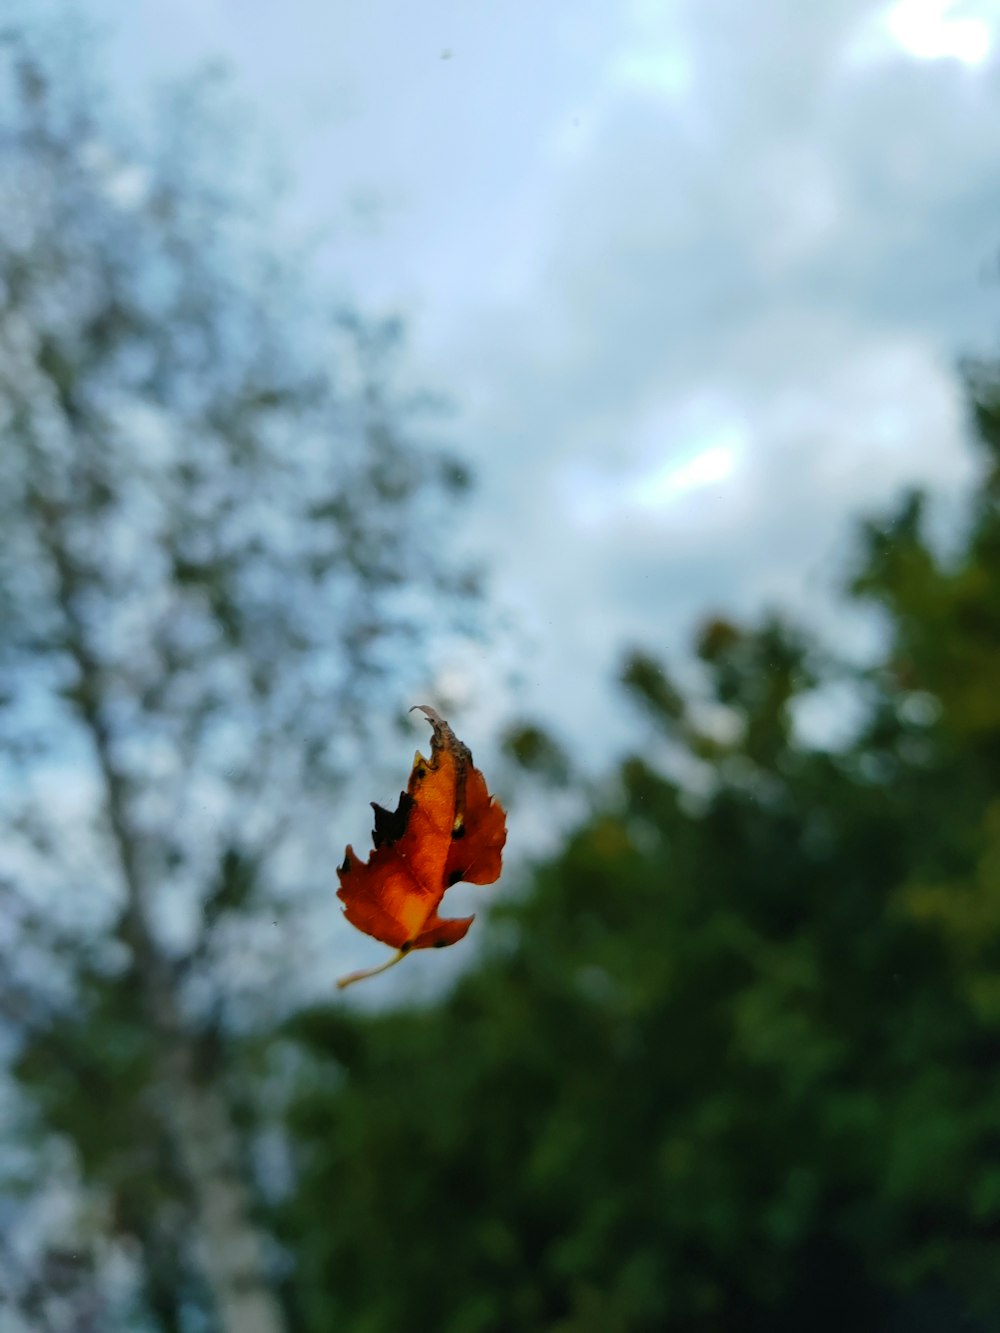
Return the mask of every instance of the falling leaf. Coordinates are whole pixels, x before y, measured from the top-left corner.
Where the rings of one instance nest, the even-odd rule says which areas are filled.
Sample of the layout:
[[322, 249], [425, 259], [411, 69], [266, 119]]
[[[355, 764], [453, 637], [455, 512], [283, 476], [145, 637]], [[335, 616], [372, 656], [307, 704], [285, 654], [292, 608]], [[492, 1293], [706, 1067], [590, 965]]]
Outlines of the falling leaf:
[[433, 708], [418, 705], [433, 728], [430, 760], [417, 753], [406, 791], [402, 792], [395, 812], [374, 804], [373, 850], [366, 862], [361, 862], [350, 845], [338, 870], [340, 896], [348, 921], [364, 932], [398, 950], [384, 965], [339, 979], [340, 988], [392, 966], [414, 949], [448, 946], [464, 937], [475, 917], [452, 919], [438, 917], [437, 909], [447, 888], [461, 881], [484, 885], [499, 879], [506, 833], [505, 810], [489, 792], [469, 750]]

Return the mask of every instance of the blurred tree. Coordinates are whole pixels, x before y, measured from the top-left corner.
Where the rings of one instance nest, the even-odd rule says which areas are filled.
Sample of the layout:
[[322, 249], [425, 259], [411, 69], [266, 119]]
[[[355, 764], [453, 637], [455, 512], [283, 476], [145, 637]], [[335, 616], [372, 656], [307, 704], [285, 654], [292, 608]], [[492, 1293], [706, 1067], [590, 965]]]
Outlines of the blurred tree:
[[559, 741], [537, 723], [529, 720], [511, 722], [502, 736], [500, 748], [502, 755], [527, 774], [532, 775], [551, 787], [564, 787], [571, 779], [572, 767], [568, 756]]
[[[298, 1017], [292, 1029], [308, 1055], [292, 1113], [302, 1180], [283, 1223], [299, 1260], [293, 1283], [298, 1314], [309, 1333], [339, 1326], [380, 1333], [420, 1323], [447, 1333], [492, 1333], [513, 1328], [564, 1333], [794, 1333], [801, 1330], [982, 1333], [1000, 1326], [1000, 587], [1000, 371], [983, 365], [970, 374], [970, 393], [987, 464], [962, 543], [946, 557], [927, 539], [921, 501], [908, 498], [889, 521], [866, 526], [852, 591], [885, 613], [886, 652], [871, 669], [850, 669], [775, 618], [750, 629], [716, 618], [697, 637], [705, 690], [682, 694], [647, 652], [631, 655], [622, 678], [651, 723], [647, 744], [622, 764], [613, 787], [553, 860], [537, 868], [521, 896], [496, 909], [484, 959], [445, 1000], [424, 1010], [357, 1017], [335, 1006]], [[805, 742], [794, 718], [807, 696], [835, 711], [846, 683], [866, 707], [853, 738], [833, 749]]]
[[[325, 833], [331, 795], [365, 732], [365, 705], [376, 688], [404, 698], [409, 671], [420, 659], [428, 607], [457, 608], [472, 589], [467, 573], [449, 568], [444, 527], [465, 472], [418, 440], [421, 401], [393, 389], [400, 326], [328, 314], [265, 243], [259, 200], [225, 175], [228, 146], [198, 95], [174, 98], [168, 132], [151, 147], [130, 146], [83, 73], [89, 61], [60, 58], [51, 35], [6, 31], [0, 51], [0, 761], [0, 887], [6, 908], [0, 998], [6, 1033], [20, 1033], [17, 1072], [43, 1127], [74, 1142], [85, 1181], [102, 1192], [111, 1229], [141, 1245], [146, 1317], [165, 1329], [193, 1328], [184, 1312], [213, 1305], [220, 1326], [235, 1333], [272, 1333], [283, 1326], [231, 1103], [240, 1088], [231, 1036], [295, 1004], [307, 894], [332, 888], [310, 841]], [[285, 927], [293, 898], [300, 921], [295, 974], [289, 976]]]

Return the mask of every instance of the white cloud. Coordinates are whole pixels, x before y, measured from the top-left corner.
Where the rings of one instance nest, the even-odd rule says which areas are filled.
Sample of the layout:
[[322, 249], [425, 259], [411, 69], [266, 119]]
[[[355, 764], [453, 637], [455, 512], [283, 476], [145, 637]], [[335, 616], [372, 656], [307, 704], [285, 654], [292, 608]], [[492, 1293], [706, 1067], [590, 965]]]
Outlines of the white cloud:
[[571, 523], [590, 533], [626, 522], [640, 524], [706, 487], [717, 486], [731, 479], [747, 442], [743, 425], [738, 416], [728, 404], [710, 395], [695, 395], [690, 399], [659, 404], [644, 412], [622, 432], [620, 457], [599, 467], [585, 459], [569, 458], [564, 467], [567, 518]]
[[954, 58], [967, 65], [980, 65], [987, 57], [991, 47], [991, 29], [985, 17], [962, 16], [960, 7], [951, 0], [899, 0], [887, 13], [884, 20], [887, 31], [904, 51], [919, 59]]
[[850, 61], [857, 65], [878, 64], [904, 55], [915, 61], [953, 61], [973, 69], [987, 62], [994, 48], [1000, 11], [994, 0], [895, 0], [890, 4], [873, 8], [856, 30], [847, 53]]
[[734, 441], [708, 445], [684, 462], [667, 464], [634, 482], [627, 492], [627, 498], [636, 508], [658, 509], [684, 495], [708, 485], [717, 484], [730, 477], [736, 465], [741, 441], [738, 436]]

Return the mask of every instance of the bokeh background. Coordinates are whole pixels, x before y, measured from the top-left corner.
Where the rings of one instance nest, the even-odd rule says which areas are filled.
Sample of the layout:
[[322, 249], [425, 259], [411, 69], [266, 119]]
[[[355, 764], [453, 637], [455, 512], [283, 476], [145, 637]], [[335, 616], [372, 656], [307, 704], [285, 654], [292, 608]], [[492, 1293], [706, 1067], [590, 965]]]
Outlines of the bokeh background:
[[[0, 1333], [396, 1333], [869, 1330], [986, 1333], [1000, 1324], [1000, 364], [997, 356], [1000, 9], [992, 0], [792, 0], [459, 5], [9, 0], [0, 39]], [[344, 845], [366, 846], [372, 798], [391, 805], [427, 732], [412, 703], [445, 713], [511, 812], [506, 871], [498, 886], [450, 890], [445, 907], [479, 917], [467, 939], [337, 996], [334, 977], [387, 955], [345, 923], [333, 892]]]

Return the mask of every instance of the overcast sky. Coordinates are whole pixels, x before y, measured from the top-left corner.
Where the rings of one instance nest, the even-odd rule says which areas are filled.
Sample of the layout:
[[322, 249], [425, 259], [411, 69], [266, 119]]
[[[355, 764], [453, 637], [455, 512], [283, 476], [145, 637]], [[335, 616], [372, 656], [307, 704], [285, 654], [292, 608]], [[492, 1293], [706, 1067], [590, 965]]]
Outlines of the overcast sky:
[[[479, 476], [466, 539], [492, 572], [495, 600], [518, 630], [500, 646], [457, 655], [446, 682], [458, 705], [452, 718], [483, 763], [512, 699], [489, 688], [513, 656], [524, 673], [515, 701], [599, 767], [625, 735], [611, 678], [624, 646], [637, 643], [681, 661], [698, 617], [712, 610], [744, 616], [775, 605], [832, 625], [829, 607], [856, 515], [887, 505], [903, 485], [917, 483], [954, 498], [974, 475], [954, 368], [958, 353], [995, 347], [1000, 313], [1000, 2], [919, 0], [887, 5], [860, 0], [419, 0], [90, 0], [82, 9], [104, 27], [111, 82], [138, 106], [160, 85], [215, 60], [227, 65], [251, 130], [288, 176], [282, 212], [290, 234], [330, 232], [318, 259], [363, 308], [410, 317], [412, 375], [452, 395], [460, 410], [452, 436]], [[394, 794], [361, 790], [333, 840], [365, 845], [368, 797]], [[353, 936], [348, 966], [385, 953]], [[456, 915], [479, 905], [467, 896], [448, 906]]]
[[1000, 241], [1000, 5], [994, 2], [803, 0], [600, 0], [364, 0], [99, 0], [88, 9], [107, 26], [112, 77], [132, 95], [215, 58], [227, 64], [257, 133], [290, 173], [286, 214], [302, 227], [334, 224], [324, 260], [366, 307], [410, 315], [414, 372], [453, 395], [462, 410], [454, 436], [480, 478], [471, 532], [523, 634], [524, 706], [596, 756], [613, 715], [608, 677], [628, 641], [682, 656], [696, 617], [710, 607], [742, 614], [769, 603], [816, 610], [832, 588], [855, 514], [885, 504], [905, 482], [953, 491], [971, 475], [953, 366], [959, 352], [991, 346], [1000, 310], [994, 276]]

